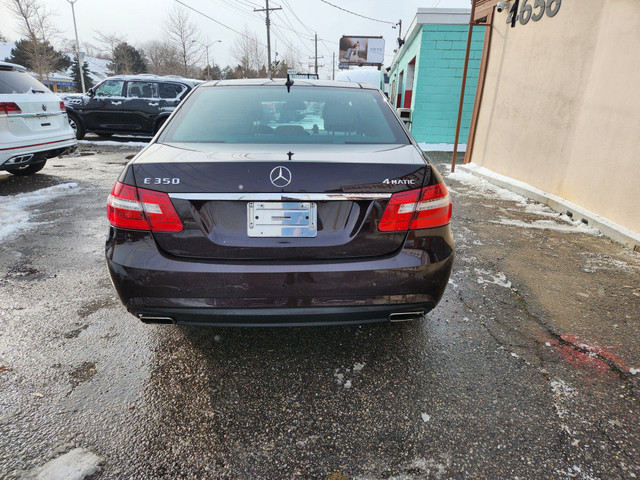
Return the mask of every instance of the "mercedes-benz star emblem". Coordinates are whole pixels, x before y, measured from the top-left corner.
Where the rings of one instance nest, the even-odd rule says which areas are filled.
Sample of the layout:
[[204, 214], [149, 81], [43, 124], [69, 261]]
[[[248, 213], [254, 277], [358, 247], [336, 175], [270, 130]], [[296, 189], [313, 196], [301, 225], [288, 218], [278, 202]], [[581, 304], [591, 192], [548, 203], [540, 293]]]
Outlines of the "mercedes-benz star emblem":
[[271, 181], [273, 185], [279, 188], [282, 188], [286, 186], [290, 183], [292, 179], [292, 175], [289, 169], [285, 167], [281, 166], [277, 166], [271, 171], [270, 176]]

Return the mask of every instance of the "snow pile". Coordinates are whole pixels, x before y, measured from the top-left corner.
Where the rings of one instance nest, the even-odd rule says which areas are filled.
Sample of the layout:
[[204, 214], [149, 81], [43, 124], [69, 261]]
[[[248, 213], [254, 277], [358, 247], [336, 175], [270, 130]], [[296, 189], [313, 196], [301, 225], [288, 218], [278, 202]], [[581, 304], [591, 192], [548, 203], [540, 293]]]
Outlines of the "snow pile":
[[566, 217], [567, 224], [561, 224], [551, 220], [536, 220], [532, 222], [527, 222], [519, 220], [502, 218], [497, 221], [491, 221], [494, 223], [507, 226], [511, 226], [541, 230], [547, 230], [565, 233], [582, 233], [594, 235], [599, 235], [600, 231], [579, 221], [572, 221], [565, 215], [561, 215], [557, 217], [562, 220]]
[[61, 456], [30, 472], [29, 478], [35, 480], [81, 480], [96, 473], [100, 470], [99, 464], [103, 461], [100, 457], [82, 448], [76, 448]]
[[77, 183], [65, 183], [27, 193], [10, 196], [0, 197], [0, 240], [15, 234], [19, 231], [28, 228], [30, 225], [29, 220], [33, 211], [37, 211], [33, 207], [51, 200], [62, 195], [76, 193], [79, 191]]
[[118, 141], [108, 140], [79, 140], [78, 143], [83, 145], [100, 146], [116, 146], [124, 148], [137, 147], [143, 148], [147, 146], [149, 142], [131, 141], [122, 142]]

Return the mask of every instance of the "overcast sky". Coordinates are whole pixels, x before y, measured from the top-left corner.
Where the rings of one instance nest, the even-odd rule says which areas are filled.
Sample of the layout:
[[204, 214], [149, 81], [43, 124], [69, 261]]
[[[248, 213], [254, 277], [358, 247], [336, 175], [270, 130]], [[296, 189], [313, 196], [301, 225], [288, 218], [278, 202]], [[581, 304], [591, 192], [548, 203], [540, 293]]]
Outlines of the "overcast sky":
[[[326, 66], [320, 70], [326, 75], [330, 75], [333, 51], [337, 56], [338, 40], [343, 35], [382, 36], [386, 39], [385, 61], [388, 65], [392, 59], [398, 31], [389, 24], [370, 20], [341, 11], [319, 0], [270, 0], [270, 7], [281, 6], [283, 10], [272, 12], [272, 52], [284, 53], [290, 44], [300, 51], [300, 60], [314, 62], [310, 58], [314, 53], [313, 33], [317, 32], [319, 38], [318, 55], [325, 57], [318, 62]], [[177, 0], [77, 0], [75, 6], [76, 16], [80, 41], [96, 44], [95, 33], [115, 34], [134, 45], [150, 40], [163, 40], [162, 25]], [[327, 0], [331, 3], [365, 16], [393, 23], [403, 19], [403, 37], [418, 8], [470, 8], [470, 0]], [[266, 44], [266, 31], [264, 13], [254, 13], [253, 8], [264, 8], [264, 0], [180, 0], [185, 4], [213, 18], [222, 24], [238, 31], [248, 30], [257, 33], [259, 41]], [[232, 53], [233, 44], [237, 37], [236, 33], [189, 9], [192, 20], [200, 27], [203, 43], [222, 40], [208, 49], [211, 59], [222, 66], [234, 63]], [[61, 32], [61, 38], [74, 38], [71, 8], [68, 0], [40, 0], [55, 16], [55, 22]], [[16, 22], [11, 16], [7, 7], [9, 0], [0, 0], [0, 32], [11, 41], [19, 39]], [[299, 71], [306, 69], [305, 65], [297, 67]]]

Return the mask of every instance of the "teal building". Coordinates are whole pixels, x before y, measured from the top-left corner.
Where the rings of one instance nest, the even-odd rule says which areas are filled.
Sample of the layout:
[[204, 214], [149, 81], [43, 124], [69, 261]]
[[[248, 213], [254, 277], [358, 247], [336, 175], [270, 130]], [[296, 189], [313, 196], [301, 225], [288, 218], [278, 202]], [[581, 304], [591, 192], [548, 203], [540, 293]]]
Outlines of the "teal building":
[[[404, 43], [397, 51], [389, 71], [390, 99], [395, 107], [403, 110], [401, 116], [410, 121], [409, 127], [416, 141], [431, 144], [454, 144], [458, 113], [470, 14], [470, 9], [419, 8], [404, 38]], [[464, 145], [468, 136], [482, 53], [485, 27], [474, 27], [472, 39], [460, 136], [460, 143]]]

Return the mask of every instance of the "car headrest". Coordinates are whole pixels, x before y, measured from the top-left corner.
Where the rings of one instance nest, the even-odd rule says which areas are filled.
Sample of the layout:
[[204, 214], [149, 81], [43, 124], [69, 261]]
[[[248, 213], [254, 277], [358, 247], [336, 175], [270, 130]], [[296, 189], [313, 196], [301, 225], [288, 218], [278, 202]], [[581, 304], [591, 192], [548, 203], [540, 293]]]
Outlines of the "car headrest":
[[324, 130], [334, 132], [354, 132], [357, 127], [356, 117], [351, 106], [345, 102], [342, 103], [332, 102], [324, 105], [322, 116], [324, 121]]

